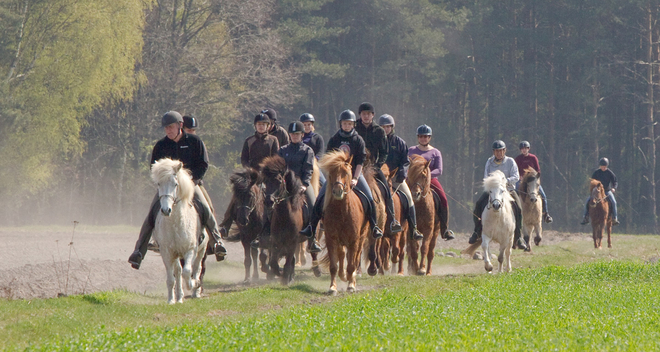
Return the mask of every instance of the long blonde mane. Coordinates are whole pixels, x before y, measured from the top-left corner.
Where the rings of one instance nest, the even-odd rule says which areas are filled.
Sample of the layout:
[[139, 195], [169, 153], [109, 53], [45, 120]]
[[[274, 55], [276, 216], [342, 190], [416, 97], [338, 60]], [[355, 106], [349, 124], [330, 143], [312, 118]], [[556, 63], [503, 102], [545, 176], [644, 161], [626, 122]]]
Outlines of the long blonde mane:
[[[485, 192], [489, 192], [492, 189], [503, 187], [506, 189], [507, 184], [507, 180], [503, 172], [499, 170], [496, 170], [483, 180], [483, 187]], [[507, 190], [503, 194], [504, 200], [510, 202], [514, 200]]]
[[[352, 176], [352, 170], [349, 162], [351, 158], [349, 154], [339, 150], [331, 151], [324, 154], [319, 161], [319, 166], [323, 172], [327, 175], [327, 182], [330, 183], [335, 181], [331, 181], [331, 176], [340, 171], [345, 170], [348, 172], [348, 181], [349, 183]], [[326, 186], [326, 192], [324, 202], [324, 210], [332, 198], [332, 186]]]
[[169, 177], [176, 174], [179, 184], [179, 188], [177, 194], [178, 198], [188, 204], [192, 199], [194, 194], [194, 186], [192, 179], [191, 172], [187, 169], [183, 168], [183, 163], [177, 160], [173, 160], [169, 158], [164, 158], [157, 161], [152, 165], [151, 174], [152, 180], [157, 184], [168, 181]]

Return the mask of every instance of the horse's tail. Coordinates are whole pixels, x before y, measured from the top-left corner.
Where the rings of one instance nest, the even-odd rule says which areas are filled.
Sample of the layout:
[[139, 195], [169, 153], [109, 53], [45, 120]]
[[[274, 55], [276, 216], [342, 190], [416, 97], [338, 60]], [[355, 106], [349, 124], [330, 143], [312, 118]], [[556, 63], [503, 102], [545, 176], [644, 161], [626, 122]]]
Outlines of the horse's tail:
[[471, 256], [475, 254], [476, 249], [480, 247], [482, 243], [482, 241], [480, 238], [473, 244], [472, 244], [462, 251], [461, 250], [461, 254], [466, 254]]
[[311, 186], [313, 187], [315, 196], [318, 196], [319, 191], [320, 187], [320, 170], [317, 163], [316, 158], [314, 158], [313, 161], [313, 170], [311, 182]]
[[318, 266], [322, 267], [327, 270], [329, 269], [330, 263], [330, 258], [328, 253], [327, 253], [319, 260], [318, 265]]

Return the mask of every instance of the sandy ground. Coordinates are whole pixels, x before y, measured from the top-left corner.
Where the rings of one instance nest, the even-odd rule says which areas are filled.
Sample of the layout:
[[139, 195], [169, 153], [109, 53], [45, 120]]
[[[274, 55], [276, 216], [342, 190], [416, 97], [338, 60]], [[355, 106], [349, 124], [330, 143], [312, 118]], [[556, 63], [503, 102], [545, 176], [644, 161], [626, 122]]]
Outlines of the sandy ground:
[[[138, 232], [120, 231], [103, 232], [97, 231], [86, 231], [83, 226], [75, 231], [19, 230], [0, 230], [0, 297], [14, 299], [47, 298], [56, 297], [61, 294], [81, 294], [116, 289], [123, 289], [141, 293], [165, 295], [165, 272], [160, 256], [152, 252], [148, 253], [139, 270], [134, 270], [126, 261], [133, 249]], [[240, 243], [227, 243], [229, 255], [225, 262], [217, 263], [210, 257], [208, 261], [208, 275], [213, 278], [219, 278], [227, 284], [220, 288], [211, 288], [211, 290], [230, 289], [231, 285], [240, 285], [244, 278], [243, 259], [243, 250]], [[440, 275], [479, 273], [483, 271], [482, 263], [475, 261], [475, 265], [434, 266], [434, 275]], [[468, 234], [457, 234], [457, 239], [448, 242], [439, 241], [436, 247], [436, 251], [448, 252], [452, 249], [467, 247]], [[545, 234], [544, 242], [548, 244], [569, 240], [590, 240], [588, 236], [551, 232]], [[307, 254], [308, 258], [305, 268], [309, 268], [311, 260]]]

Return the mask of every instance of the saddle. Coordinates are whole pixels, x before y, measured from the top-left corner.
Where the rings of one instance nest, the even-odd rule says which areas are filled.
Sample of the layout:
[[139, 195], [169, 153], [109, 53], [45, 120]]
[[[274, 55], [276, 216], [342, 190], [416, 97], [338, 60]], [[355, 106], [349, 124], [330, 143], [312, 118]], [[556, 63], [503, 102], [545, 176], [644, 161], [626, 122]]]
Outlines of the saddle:
[[439, 195], [438, 195], [434, 189], [431, 189], [431, 193], [433, 196], [435, 210], [436, 214], [440, 214], [440, 208], [441, 204]]

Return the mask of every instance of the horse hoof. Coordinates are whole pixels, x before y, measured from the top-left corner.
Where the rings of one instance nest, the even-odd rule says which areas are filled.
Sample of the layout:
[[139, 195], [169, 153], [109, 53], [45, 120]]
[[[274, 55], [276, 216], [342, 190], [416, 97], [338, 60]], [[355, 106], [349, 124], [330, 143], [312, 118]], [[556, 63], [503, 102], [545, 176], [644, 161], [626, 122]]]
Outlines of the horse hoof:
[[315, 277], [320, 277], [322, 273], [321, 272], [320, 268], [317, 266], [312, 268], [312, 271]]
[[420, 269], [419, 271], [418, 269], [417, 275], [422, 276], [424, 276], [426, 273], [426, 271], [422, 269]]
[[371, 266], [368, 270], [368, 274], [371, 276], [375, 276], [378, 272], [378, 269], [374, 268], [372, 270]]
[[432, 274], [430, 271], [425, 274], [427, 276], [431, 276]]
[[493, 266], [491, 265], [487, 265], [486, 264], [485, 269], [488, 272], [492, 272], [493, 268]]
[[541, 244], [542, 238], [538, 237], [537, 237], [535, 237], [534, 240], [536, 246], [539, 246], [540, 242]]
[[333, 289], [330, 289], [327, 293], [327, 295], [332, 296], [337, 296], [338, 293], [337, 290]]
[[348, 287], [347, 290], [348, 293], [352, 293], [356, 292], [356, 289], [353, 287]]

